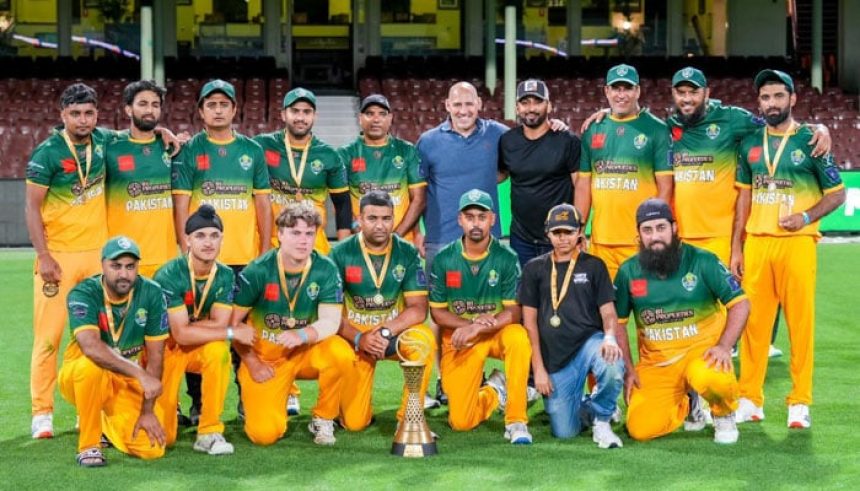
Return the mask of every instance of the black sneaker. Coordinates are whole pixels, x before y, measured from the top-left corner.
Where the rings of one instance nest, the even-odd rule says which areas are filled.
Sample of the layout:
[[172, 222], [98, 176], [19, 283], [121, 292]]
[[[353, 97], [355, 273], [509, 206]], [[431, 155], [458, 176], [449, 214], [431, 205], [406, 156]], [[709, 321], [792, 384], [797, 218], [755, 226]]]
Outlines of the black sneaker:
[[183, 414], [180, 406], [177, 406], [177, 420], [178, 426], [183, 427], [187, 427], [192, 426], [191, 421], [188, 417]]
[[200, 417], [200, 406], [192, 405], [189, 411], [189, 417], [191, 426], [198, 426]]
[[436, 386], [436, 393], [435, 398], [439, 403], [441, 405], [448, 405], [448, 399], [447, 395], [443, 392], [442, 386], [441, 379], [437, 379]]

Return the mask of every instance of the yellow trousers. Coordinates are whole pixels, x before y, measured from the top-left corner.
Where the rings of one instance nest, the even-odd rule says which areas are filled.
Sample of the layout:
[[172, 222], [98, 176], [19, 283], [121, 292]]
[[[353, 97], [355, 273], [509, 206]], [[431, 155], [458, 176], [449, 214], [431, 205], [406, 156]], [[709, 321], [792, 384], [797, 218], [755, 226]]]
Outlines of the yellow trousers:
[[778, 237], [748, 236], [744, 249], [744, 268], [743, 287], [751, 302], [751, 311], [747, 325], [741, 336], [740, 351], [740, 395], [749, 399], [758, 406], [764, 406], [763, 388], [769, 359], [768, 354], [774, 321], [778, 307], [782, 306], [790, 341], [790, 369], [793, 385], [791, 391], [786, 399], [787, 404], [812, 404], [812, 398], [815, 314], [815, 290], [817, 267], [817, 255], [815, 238], [810, 236]]
[[738, 384], [733, 372], [722, 372], [708, 367], [703, 357], [703, 350], [697, 350], [688, 354], [683, 358], [670, 366], [636, 366], [636, 372], [639, 377], [641, 389], [633, 388], [627, 414], [627, 428], [631, 437], [640, 441], [649, 440], [671, 433], [681, 426], [689, 411], [689, 402], [687, 393], [691, 388], [708, 401], [713, 415], [718, 417], [727, 415], [737, 410]]
[[175, 443], [177, 435], [177, 409], [179, 387], [186, 371], [200, 374], [202, 379], [201, 388], [201, 413], [197, 431], [198, 435], [213, 433], [223, 433], [224, 425], [221, 419], [231, 374], [231, 360], [229, 346], [225, 341], [214, 341], [203, 345], [193, 346], [181, 346], [173, 344], [165, 349], [163, 373], [162, 377], [163, 391], [157, 402], [164, 416], [164, 427], [167, 438], [167, 443], [170, 447]]
[[[137, 380], [113, 372], [98, 366], [86, 356], [81, 356], [73, 360], [65, 360], [59, 373], [60, 391], [64, 398], [75, 407], [80, 418], [78, 452], [91, 448], [100, 448], [100, 439], [103, 432], [117, 449], [127, 454], [147, 460], [161, 458], [166, 450], [158, 445], [152, 446], [145, 431], [139, 431], [136, 437], [131, 436], [140, 413], [143, 399], [143, 390]], [[159, 421], [164, 421], [160, 409], [156, 407], [155, 414]]]
[[507, 401], [505, 411], [505, 424], [520, 422], [527, 423], [527, 381], [530, 369], [531, 347], [525, 328], [519, 324], [509, 324], [494, 333], [480, 336], [472, 346], [461, 350], [456, 349], [451, 345], [452, 330], [447, 330], [443, 335], [441, 363], [440, 368], [444, 393], [448, 394], [449, 406], [449, 425], [456, 431], [464, 431], [471, 430], [490, 417], [499, 404], [498, 396], [495, 390], [489, 386], [481, 386], [485, 361], [489, 357], [503, 360], [507, 384]]
[[731, 236], [723, 236], [721, 237], [695, 238], [682, 238], [683, 242], [706, 250], [713, 253], [727, 266], [730, 264], [731, 250]]
[[[346, 376], [341, 395], [341, 422], [348, 431], [360, 431], [366, 428], [370, 423], [373, 415], [372, 400], [373, 382], [377, 360], [369, 358], [363, 354], [359, 354], [351, 370]], [[431, 330], [427, 326], [417, 325], [410, 328], [421, 331], [425, 337], [431, 341], [431, 354], [427, 357], [419, 394], [424, 395], [427, 391], [432, 373], [432, 366], [435, 359], [436, 347], [436, 342]], [[401, 404], [397, 412], [397, 419], [401, 421], [405, 412], [408, 393], [404, 387]], [[386, 359], [400, 361], [396, 354]]]
[[287, 429], [288, 417], [286, 411], [286, 400], [295, 379], [317, 379], [319, 384], [319, 394], [316, 406], [311, 410], [314, 417], [333, 420], [339, 415], [342, 386], [346, 376], [352, 369], [355, 358], [354, 349], [340, 336], [335, 335], [309, 346], [302, 346], [289, 352], [285, 358], [271, 364], [275, 372], [274, 377], [262, 383], [258, 383], [253, 380], [245, 364], [241, 364], [238, 374], [238, 378], [242, 388], [241, 396], [245, 412], [245, 433], [252, 442], [258, 445], [271, 445], [281, 438]]
[[606, 265], [611, 278], [613, 282], [621, 264], [630, 257], [638, 253], [638, 245], [603, 245], [592, 242], [590, 246], [589, 253], [603, 260]]
[[69, 291], [80, 282], [86, 278], [101, 271], [100, 250], [91, 250], [80, 252], [61, 252], [51, 251], [51, 255], [58, 263], [62, 272], [57, 292], [47, 288], [38, 273], [38, 258], [34, 266], [33, 295], [33, 326], [34, 336], [30, 371], [32, 410], [32, 415], [52, 413], [54, 408], [54, 392], [57, 380], [57, 357], [64, 331], [67, 327], [67, 308], [66, 301]]

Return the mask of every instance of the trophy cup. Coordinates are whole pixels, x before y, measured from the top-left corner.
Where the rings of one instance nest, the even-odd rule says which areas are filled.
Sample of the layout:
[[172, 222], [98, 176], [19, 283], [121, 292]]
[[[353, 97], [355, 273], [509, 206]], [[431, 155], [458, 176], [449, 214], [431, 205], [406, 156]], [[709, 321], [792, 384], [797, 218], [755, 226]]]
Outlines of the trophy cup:
[[437, 454], [436, 443], [424, 417], [423, 396], [420, 392], [421, 382], [427, 361], [432, 352], [431, 348], [434, 341], [426, 334], [419, 330], [410, 328], [400, 333], [396, 341], [396, 352], [401, 361], [400, 365], [403, 369], [407, 394], [407, 403], [404, 416], [398, 427], [392, 446], [391, 453], [398, 456], [416, 458]]

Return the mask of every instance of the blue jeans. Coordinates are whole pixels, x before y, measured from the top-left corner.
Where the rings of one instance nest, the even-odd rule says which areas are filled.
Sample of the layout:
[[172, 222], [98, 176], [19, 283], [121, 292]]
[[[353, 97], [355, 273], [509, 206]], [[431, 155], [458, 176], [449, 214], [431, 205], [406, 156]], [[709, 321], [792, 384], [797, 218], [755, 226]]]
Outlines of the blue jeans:
[[[558, 438], [568, 438], [576, 436], [586, 427], [590, 426], [594, 420], [608, 421], [616, 408], [618, 399], [623, 387], [624, 364], [620, 359], [612, 364], [607, 364], [600, 353], [600, 347], [603, 341], [604, 333], [595, 333], [582, 347], [575, 357], [562, 369], [549, 375], [554, 389], [550, 397], [544, 397], [545, 410], [549, 416], [552, 434]], [[593, 373], [597, 383], [595, 392], [587, 396], [583, 395], [585, 381], [589, 372]]]
[[516, 252], [521, 268], [525, 266], [527, 262], [534, 258], [549, 252], [553, 250], [551, 244], [547, 244], [535, 243], [521, 238], [513, 234], [511, 234], [509, 238], [510, 247]]

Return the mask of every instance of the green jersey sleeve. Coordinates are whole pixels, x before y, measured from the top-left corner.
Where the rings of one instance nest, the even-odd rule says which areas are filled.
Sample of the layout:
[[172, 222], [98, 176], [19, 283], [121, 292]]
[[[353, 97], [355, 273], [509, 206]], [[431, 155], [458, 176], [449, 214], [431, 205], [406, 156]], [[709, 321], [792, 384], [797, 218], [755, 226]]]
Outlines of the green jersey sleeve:
[[71, 290], [67, 298], [67, 305], [71, 334], [73, 338], [78, 330], [85, 327], [92, 328], [92, 327], [99, 328], [99, 312], [102, 305], [98, 302], [102, 299], [94, 297], [88, 290], [85, 283], [81, 283]]
[[190, 141], [189, 144], [185, 145], [177, 156], [173, 160], [171, 166], [171, 186], [174, 191], [191, 191], [193, 184], [193, 170], [192, 165], [194, 164], [193, 151], [191, 147], [193, 145]]
[[511, 250], [511, 253], [505, 265], [505, 270], [501, 279], [501, 291], [503, 304], [508, 305], [516, 302], [518, 284], [521, 273], [520, 265], [516, 256]]
[[622, 264], [618, 271], [614, 282], [616, 298], [615, 299], [615, 304], [617, 315], [620, 320], [626, 320], [630, 316], [632, 308], [630, 297], [630, 286], [629, 269], [626, 264]]
[[407, 293], [416, 292], [427, 293], [427, 286], [426, 275], [421, 263], [417, 250], [413, 248], [407, 248], [404, 252], [411, 257], [406, 267], [406, 271], [403, 283], [403, 292]]
[[757, 129], [761, 128], [763, 123], [761, 119], [754, 115], [749, 111], [743, 108], [734, 106], [729, 106], [730, 115], [729, 119], [732, 133], [735, 141], [739, 142], [745, 137], [754, 133]]
[[433, 262], [431, 273], [431, 285], [429, 301], [433, 303], [447, 304], [448, 300], [448, 294], [445, 275], [445, 267], [444, 263], [445, 259], [444, 255], [440, 253]]
[[818, 157], [811, 157], [813, 164], [813, 172], [821, 190], [825, 192], [829, 190], [837, 188], [843, 184], [838, 168], [835, 163], [832, 153], [828, 153], [827, 155]]
[[755, 147], [749, 150], [743, 142], [739, 147], [737, 162], [736, 177], [736, 183], [746, 186], [751, 186], [752, 182], [752, 172], [748, 160], [748, 153], [756, 150], [753, 149], [757, 148], [760, 154], [761, 147]]
[[249, 308], [255, 304], [264, 291], [266, 278], [264, 269], [257, 262], [252, 262], [239, 273], [237, 284], [237, 289], [233, 303], [238, 307]]
[[337, 267], [331, 259], [321, 256], [317, 259], [321, 261], [322, 270], [325, 274], [326, 280], [320, 285], [319, 304], [339, 304], [343, 303], [343, 283]]
[[713, 254], [706, 251], [700, 251], [699, 253], [703, 263], [703, 275], [706, 284], [715, 297], [718, 298], [723, 305], [727, 305], [735, 299], [744, 295], [740, 283], [734, 276], [725, 264], [724, 264]]
[[670, 133], [667, 126], [661, 123], [654, 135], [654, 169], [655, 173], [666, 172], [671, 172], [673, 169], [672, 140], [670, 138]]
[[217, 264], [218, 270], [215, 282], [211, 290], [214, 291], [213, 304], [221, 304], [229, 307], [233, 305], [235, 293], [235, 275], [231, 267]]
[[332, 150], [328, 162], [326, 170], [326, 184], [329, 190], [337, 190], [344, 192], [348, 190], [348, 182], [344, 158], [340, 152]]
[[252, 140], [249, 140], [249, 144], [252, 148], [252, 155], [254, 166], [253, 188], [255, 191], [260, 190], [271, 190], [267, 166], [262, 148], [258, 143]]
[[164, 337], [169, 331], [169, 326], [167, 316], [167, 300], [161, 289], [155, 282], [149, 284], [147, 295], [147, 303], [146, 310], [148, 311], [146, 324], [144, 330], [145, 338]]
[[55, 153], [50, 150], [50, 146], [43, 143], [34, 150], [28, 162], [26, 170], [26, 180], [35, 184], [46, 187], [50, 186], [53, 177], [57, 170], [57, 165]]
[[185, 305], [184, 293], [186, 289], [185, 285], [179, 283], [185, 278], [177, 274], [178, 272], [175, 267], [175, 263], [172, 261], [158, 269], [153, 278], [162, 288], [167, 304], [167, 309], [171, 309]]

